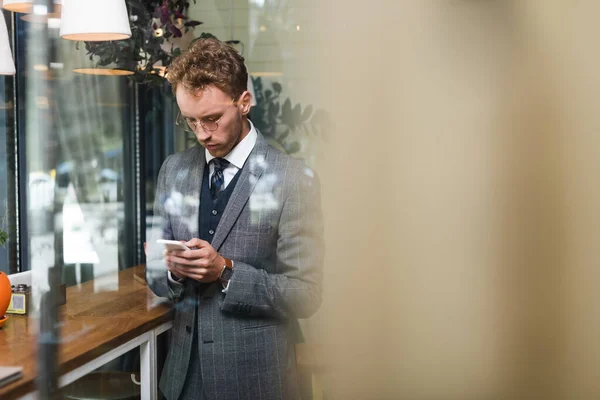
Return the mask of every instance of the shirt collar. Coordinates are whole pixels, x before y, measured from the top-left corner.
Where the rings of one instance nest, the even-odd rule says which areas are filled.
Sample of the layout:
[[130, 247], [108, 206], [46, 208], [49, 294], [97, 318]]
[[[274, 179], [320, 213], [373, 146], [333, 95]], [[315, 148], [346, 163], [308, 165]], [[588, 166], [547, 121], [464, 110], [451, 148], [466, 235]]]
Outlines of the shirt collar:
[[[250, 130], [246, 137], [231, 150], [227, 155], [222, 157], [239, 169], [242, 168], [254, 147], [256, 143], [257, 139], [257, 132], [254, 126], [250, 120], [248, 120], [250, 126]], [[207, 164], [215, 157], [210, 155], [209, 151], [205, 149], [205, 155]]]

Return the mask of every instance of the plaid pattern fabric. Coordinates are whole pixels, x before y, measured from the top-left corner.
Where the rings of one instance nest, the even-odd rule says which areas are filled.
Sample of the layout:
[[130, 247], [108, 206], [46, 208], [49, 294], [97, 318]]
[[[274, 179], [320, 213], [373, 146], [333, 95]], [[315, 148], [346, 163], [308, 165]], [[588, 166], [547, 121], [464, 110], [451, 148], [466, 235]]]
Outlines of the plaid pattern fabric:
[[[323, 247], [323, 232], [318, 178], [306, 165], [270, 147], [260, 132], [255, 146], [243, 167], [216, 229], [211, 244], [221, 255], [234, 260], [234, 271], [226, 294], [218, 281], [199, 293], [191, 282], [176, 285], [169, 283], [162, 255], [163, 246], [156, 244], [156, 236], [148, 244], [146, 275], [149, 286], [156, 295], [174, 300], [174, 318], [168, 354], [159, 386], [167, 399], [174, 400], [191, 396], [205, 400], [297, 400], [299, 395], [294, 346], [301, 334], [297, 319], [310, 317], [318, 308], [321, 302]], [[161, 225], [161, 238], [186, 241], [199, 235], [199, 212], [204, 169], [208, 167], [203, 148], [199, 145], [180, 153], [172, 155], [164, 162], [159, 175], [155, 204], [155, 217]], [[192, 357], [198, 358], [196, 367], [190, 362]], [[199, 378], [191, 382], [187, 376]]]

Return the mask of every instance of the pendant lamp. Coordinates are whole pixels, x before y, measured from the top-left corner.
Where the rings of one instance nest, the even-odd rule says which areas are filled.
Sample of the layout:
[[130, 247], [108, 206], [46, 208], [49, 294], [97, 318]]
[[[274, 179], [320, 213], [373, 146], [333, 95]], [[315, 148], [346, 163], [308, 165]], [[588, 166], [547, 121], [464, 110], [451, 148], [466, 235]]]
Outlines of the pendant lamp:
[[22, 16], [21, 19], [28, 22], [47, 22], [47, 20], [52, 18], [59, 19], [61, 18], [62, 4], [62, 0], [53, 0], [54, 9], [46, 15], [37, 15], [30, 12]]
[[14, 63], [10, 48], [8, 32], [4, 16], [0, 11], [0, 75], [15, 75], [16, 72]]
[[24, 13], [28, 13], [32, 11], [33, 0], [4, 0], [2, 6], [5, 9], [13, 12]]
[[86, 75], [90, 75], [113, 76], [124, 76], [133, 75], [135, 72], [121, 69], [104, 67], [103, 68], [97, 67], [91, 67], [89, 68], [77, 68], [73, 69], [73, 73], [74, 72]]
[[104, 66], [97, 66], [97, 60], [90, 59], [84, 46], [77, 47], [76, 43], [70, 42], [64, 44], [71, 47], [70, 55], [65, 65], [67, 68], [78, 74], [110, 76], [122, 76], [135, 74], [134, 72], [117, 68], [116, 64], [112, 63]]
[[[33, 0], [4, 0], [2, 7], [7, 10], [14, 12], [21, 13], [31, 13], [33, 8]], [[54, 6], [54, 12], [48, 14], [50, 18], [54, 17], [56, 15], [60, 16], [60, 11], [62, 0], [53, 0]], [[24, 18], [25, 20], [29, 19]]]
[[64, 39], [78, 41], [100, 41], [123, 40], [131, 37], [131, 32], [125, 0], [63, 0], [60, 36]]

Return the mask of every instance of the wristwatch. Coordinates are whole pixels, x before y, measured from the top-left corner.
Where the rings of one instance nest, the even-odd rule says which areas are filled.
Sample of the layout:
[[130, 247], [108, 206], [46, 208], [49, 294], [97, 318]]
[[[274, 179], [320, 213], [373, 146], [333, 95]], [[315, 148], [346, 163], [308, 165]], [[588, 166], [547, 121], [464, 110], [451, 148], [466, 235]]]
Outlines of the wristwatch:
[[220, 275], [219, 278], [223, 286], [227, 286], [230, 279], [233, 274], [233, 263], [230, 259], [223, 257], [225, 261], [225, 265], [224, 265]]

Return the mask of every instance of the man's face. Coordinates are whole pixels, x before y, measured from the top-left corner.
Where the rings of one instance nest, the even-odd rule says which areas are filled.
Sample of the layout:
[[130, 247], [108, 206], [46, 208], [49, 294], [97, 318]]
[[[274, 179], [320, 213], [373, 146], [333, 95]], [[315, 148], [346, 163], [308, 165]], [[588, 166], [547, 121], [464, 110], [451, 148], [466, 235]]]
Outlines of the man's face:
[[[218, 158], [226, 155], [245, 137], [243, 119], [248, 110], [244, 104], [247, 91], [241, 96], [241, 100], [237, 102], [217, 87], [210, 85], [203, 90], [191, 93], [181, 85], [176, 89], [176, 98], [182, 117], [196, 124], [194, 131], [196, 137], [200, 144], [208, 150], [211, 155]], [[217, 125], [216, 129], [212, 131], [205, 128]]]

